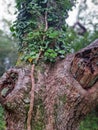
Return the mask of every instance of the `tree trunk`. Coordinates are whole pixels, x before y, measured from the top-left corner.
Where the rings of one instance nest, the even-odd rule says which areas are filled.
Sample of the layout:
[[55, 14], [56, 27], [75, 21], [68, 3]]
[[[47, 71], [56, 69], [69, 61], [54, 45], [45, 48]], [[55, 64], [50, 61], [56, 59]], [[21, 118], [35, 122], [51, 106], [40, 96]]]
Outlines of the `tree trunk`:
[[[34, 93], [35, 93], [33, 113], [32, 116], [32, 123], [31, 121], [32, 130], [78, 130], [79, 125], [80, 123], [84, 118], [91, 110], [95, 108], [98, 102], [98, 39], [91, 44], [87, 47], [83, 49], [75, 54], [70, 55], [66, 56], [66, 59], [57, 61], [55, 64], [51, 64], [53, 63], [48, 64], [40, 63], [36, 66], [34, 74], [35, 80], [35, 89]], [[9, 70], [1, 77], [0, 82], [0, 101], [5, 110], [6, 130], [26, 130], [27, 128], [27, 123], [26, 125], [30, 101], [31, 80], [30, 73], [30, 67], [27, 67], [23, 68], [14, 68]]]

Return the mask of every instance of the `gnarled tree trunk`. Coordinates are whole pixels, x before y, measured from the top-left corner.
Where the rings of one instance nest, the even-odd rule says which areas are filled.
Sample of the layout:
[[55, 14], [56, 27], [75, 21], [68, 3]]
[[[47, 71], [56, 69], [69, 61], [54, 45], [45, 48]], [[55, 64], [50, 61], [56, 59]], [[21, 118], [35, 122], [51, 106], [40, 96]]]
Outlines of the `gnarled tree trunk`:
[[[35, 93], [33, 113], [32, 116], [32, 123], [31, 121], [32, 130], [78, 130], [79, 125], [80, 123], [83, 119], [91, 110], [95, 108], [98, 102], [98, 39], [91, 44], [87, 47], [83, 49], [75, 54], [69, 55], [65, 58], [67, 59], [57, 61], [55, 64], [45, 64], [41, 63], [40, 62], [38, 66], [36, 66], [34, 74], [35, 80], [35, 89], [34, 93]], [[26, 130], [27, 128], [26, 122], [29, 108], [31, 84], [30, 70], [29, 66], [24, 68], [14, 68], [9, 70], [1, 77], [0, 82], [0, 102], [4, 108], [6, 117], [5, 116], [6, 124], [6, 130]]]

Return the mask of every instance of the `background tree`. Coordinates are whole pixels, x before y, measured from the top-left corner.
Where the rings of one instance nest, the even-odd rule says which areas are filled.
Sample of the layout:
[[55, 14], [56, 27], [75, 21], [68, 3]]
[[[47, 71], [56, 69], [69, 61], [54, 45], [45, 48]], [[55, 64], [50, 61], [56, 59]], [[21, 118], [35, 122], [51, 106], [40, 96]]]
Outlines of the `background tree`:
[[89, 0], [81, 0], [80, 4], [79, 5], [77, 16], [77, 20], [75, 21], [78, 21], [79, 20], [82, 24], [86, 26], [87, 30], [89, 31], [89, 30], [93, 32], [97, 32], [98, 30], [98, 21], [97, 23], [98, 19], [98, 15], [97, 11], [98, 13], [97, 5], [98, 7], [98, 2], [95, 0], [87, 1]]
[[[71, 51], [73, 52], [77, 51], [82, 48], [86, 46], [93, 41], [98, 38], [98, 29], [97, 25], [98, 21], [97, 10], [98, 12], [97, 6], [98, 2], [95, 0], [96, 1], [91, 0], [93, 1], [85, 0], [80, 0], [79, 3], [79, 5], [77, 9], [77, 13], [76, 20], [75, 24], [71, 27], [68, 27], [67, 30], [68, 34], [67, 32], [66, 42], [70, 44], [68, 45], [70, 45], [72, 49]], [[83, 25], [81, 26], [85, 28], [83, 35], [77, 33], [82, 33], [80, 32], [84, 30], [80, 27], [79, 23], [80, 24]]]

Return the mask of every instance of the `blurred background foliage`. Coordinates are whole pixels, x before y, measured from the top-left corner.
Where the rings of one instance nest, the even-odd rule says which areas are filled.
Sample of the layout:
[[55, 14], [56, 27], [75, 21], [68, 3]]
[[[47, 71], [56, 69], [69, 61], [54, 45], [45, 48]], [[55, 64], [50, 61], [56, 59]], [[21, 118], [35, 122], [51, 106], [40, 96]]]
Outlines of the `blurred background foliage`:
[[80, 129], [78, 130], [98, 130], [98, 111], [96, 112], [97, 111], [93, 111], [88, 115], [87, 116], [84, 120], [85, 121], [82, 121], [80, 125]]
[[15, 65], [15, 64], [17, 57], [17, 53], [16, 48], [17, 50], [16, 46], [15, 41], [14, 39], [10, 39], [12, 38], [6, 34], [2, 31], [0, 31], [0, 74], [1, 76], [4, 72], [5, 71], [14, 65]]
[[12, 37], [11, 30], [10, 32], [10, 27], [12, 23], [13, 18], [14, 18], [13, 16], [15, 9], [13, 11], [13, 4], [12, 6], [13, 2], [10, 0], [9, 1], [3, 0], [5, 1], [1, 0], [0, 3], [1, 4], [0, 7], [1, 7], [0, 12], [1, 12], [0, 17], [0, 76], [8, 69], [13, 66], [14, 66], [16, 61], [17, 55], [17, 50], [16, 39]]
[[1, 105], [0, 106], [0, 130], [5, 130], [5, 125], [4, 116], [4, 112]]
[[[14, 38], [12, 38], [10, 30], [10, 27], [12, 23], [12, 19], [10, 18], [13, 18], [12, 13], [10, 10], [11, 6], [11, 0], [10, 3], [2, 0], [0, 2], [0, 5], [1, 3], [0, 8], [1, 6], [5, 7], [5, 10], [3, 10], [4, 12], [2, 13], [2, 9], [1, 7], [0, 11], [2, 14], [1, 14], [0, 21], [0, 75], [1, 77], [3, 73], [8, 69], [14, 66], [16, 62], [17, 56], [17, 48], [16, 41], [18, 41]], [[0, 130], [5, 130], [4, 112], [1, 105], [0, 106]], [[6, 15], [4, 15], [5, 12]]]
[[[98, 38], [98, 4], [98, 0], [79, 0], [80, 2], [80, 3], [77, 10], [76, 22], [76, 24], [78, 20], [84, 28], [85, 26], [86, 31], [81, 35], [79, 34], [79, 30], [80, 32], [82, 28], [78, 26], [79, 27], [73, 26], [68, 26], [66, 32], [66, 37], [65, 41], [67, 45], [68, 48], [71, 48], [69, 52], [72, 53], [73, 53], [86, 46], [96, 39]], [[7, 29], [10, 28], [11, 22], [8, 18], [4, 18], [2, 21], [4, 26], [4, 28], [0, 30], [0, 77], [4, 72], [4, 71], [11, 67], [15, 65], [17, 57], [17, 44], [16, 46], [17, 40], [13, 38], [12, 37], [10, 31]], [[81, 122], [80, 129], [78, 130], [98, 130], [98, 108], [95, 109], [97, 110], [95, 110], [88, 115], [84, 120], [85, 121]], [[0, 105], [0, 130], [4, 130], [5, 128], [4, 115], [2, 107]], [[92, 3], [92, 5], [90, 8], [89, 1], [93, 2]], [[11, 3], [6, 7], [10, 8]]]

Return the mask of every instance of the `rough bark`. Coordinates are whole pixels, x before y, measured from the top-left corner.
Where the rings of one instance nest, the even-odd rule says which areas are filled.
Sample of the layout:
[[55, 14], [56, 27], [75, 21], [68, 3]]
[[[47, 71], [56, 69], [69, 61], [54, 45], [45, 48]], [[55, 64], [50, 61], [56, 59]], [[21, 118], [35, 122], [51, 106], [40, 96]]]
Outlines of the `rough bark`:
[[[91, 44], [87, 47], [83, 49], [75, 54], [69, 55], [63, 60], [59, 60], [54, 64], [47, 64], [39, 63], [39, 65], [35, 67], [34, 78], [35, 76], [34, 105], [32, 117], [32, 121], [31, 125], [33, 130], [78, 130], [79, 124], [90, 111], [95, 108], [98, 102], [98, 39]], [[7, 126], [6, 130], [26, 130], [27, 128], [26, 121], [27, 123], [27, 114], [29, 109], [30, 99], [31, 82], [30, 71], [29, 67], [25, 68], [14, 68], [9, 70], [1, 77], [0, 82], [0, 102], [4, 108], [6, 117], [5, 119], [6, 121], [6, 126]]]

